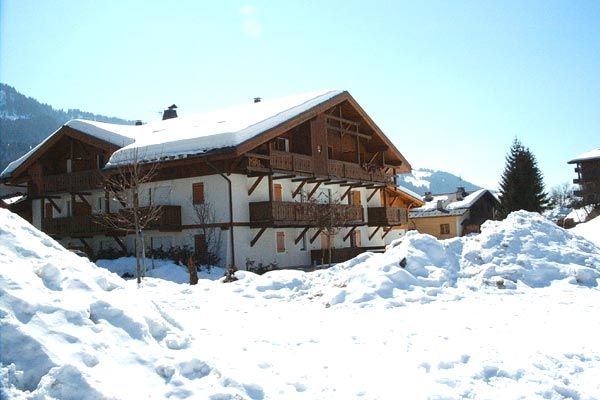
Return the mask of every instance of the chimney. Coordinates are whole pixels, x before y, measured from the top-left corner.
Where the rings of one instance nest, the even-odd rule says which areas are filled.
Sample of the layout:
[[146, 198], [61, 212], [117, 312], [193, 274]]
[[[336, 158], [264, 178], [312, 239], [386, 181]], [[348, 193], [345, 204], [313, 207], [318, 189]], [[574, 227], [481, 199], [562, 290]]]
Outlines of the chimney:
[[254, 97], [254, 103], [258, 103], [261, 102], [262, 98], [260, 97]]
[[135, 126], [141, 126], [143, 124], [141, 120], [136, 120], [135, 122]]
[[437, 200], [436, 209], [439, 211], [444, 211], [444, 207], [443, 205], [444, 201], [442, 200]]
[[430, 192], [425, 192], [424, 196], [424, 200], [427, 202], [432, 201], [433, 199], [432, 193]]
[[177, 106], [174, 104], [170, 106], [165, 110], [164, 109], [162, 120], [170, 119], [173, 118], [177, 118], [177, 111], [176, 113]]
[[457, 187], [456, 195], [456, 199], [459, 201], [463, 200], [466, 196], [467, 194], [464, 187]]

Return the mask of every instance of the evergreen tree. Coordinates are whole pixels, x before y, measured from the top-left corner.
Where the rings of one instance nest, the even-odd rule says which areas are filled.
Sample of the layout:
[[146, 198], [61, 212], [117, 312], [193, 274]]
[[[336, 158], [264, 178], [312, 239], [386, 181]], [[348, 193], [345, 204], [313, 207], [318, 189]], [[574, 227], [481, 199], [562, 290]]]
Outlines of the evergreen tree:
[[515, 138], [506, 159], [505, 169], [501, 178], [500, 187], [500, 197], [502, 217], [506, 217], [510, 212], [518, 210], [523, 210], [535, 212], [541, 212], [545, 207], [547, 203], [547, 196], [544, 190], [544, 186], [542, 174], [538, 168], [535, 157], [528, 148], [523, 147], [519, 140]]

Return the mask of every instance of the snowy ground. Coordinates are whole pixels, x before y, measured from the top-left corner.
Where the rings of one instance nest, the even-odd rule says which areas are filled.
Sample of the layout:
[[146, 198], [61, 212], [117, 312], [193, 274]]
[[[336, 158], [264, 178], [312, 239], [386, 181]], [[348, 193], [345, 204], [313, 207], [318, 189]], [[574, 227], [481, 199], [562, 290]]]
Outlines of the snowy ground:
[[[240, 281], [225, 285], [218, 280], [202, 279], [196, 287], [148, 277], [140, 287], [69, 252], [13, 214], [0, 209], [0, 351], [3, 394], [9, 398], [96, 399], [177, 398], [222, 399], [425, 399], [485, 398], [600, 399], [600, 319], [596, 317], [600, 298], [600, 247], [536, 215], [523, 212], [513, 213], [506, 221], [486, 223], [481, 235], [443, 241], [413, 232], [384, 254], [365, 254], [331, 269], [307, 273], [296, 271], [276, 271], [260, 276], [238, 271]], [[584, 235], [599, 236], [598, 225], [590, 225]]]

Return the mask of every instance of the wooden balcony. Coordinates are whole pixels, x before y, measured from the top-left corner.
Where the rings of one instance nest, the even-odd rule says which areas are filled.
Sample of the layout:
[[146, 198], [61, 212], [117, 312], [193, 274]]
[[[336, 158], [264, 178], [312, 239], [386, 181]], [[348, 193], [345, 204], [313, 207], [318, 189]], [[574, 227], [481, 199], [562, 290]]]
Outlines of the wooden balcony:
[[409, 223], [408, 222], [408, 215], [407, 210], [403, 208], [393, 207], [368, 207], [368, 226], [395, 226]]
[[313, 170], [312, 157], [307, 155], [271, 150], [270, 155], [252, 154], [248, 154], [248, 169], [255, 171], [263, 171], [278, 170], [305, 173], [312, 173]]
[[[105, 235], [110, 233], [114, 234], [115, 230], [107, 227], [98, 221], [103, 215], [83, 215], [68, 217], [45, 219], [42, 220], [42, 231], [50, 235], [76, 237], [88, 237], [96, 235]], [[161, 217], [146, 229], [164, 231], [181, 231], [181, 206], [161, 206]]]
[[[324, 215], [321, 211], [314, 208], [317, 207], [326, 210], [333, 206], [328, 204], [299, 203], [295, 202], [266, 202], [254, 202], [250, 203], [250, 222], [252, 226], [271, 227], [286, 227], [317, 226], [316, 215]], [[340, 219], [343, 221], [342, 225], [359, 225], [364, 222], [363, 209], [352, 205], [334, 205], [337, 207], [341, 207], [343, 215]]]
[[386, 182], [390, 181], [391, 177], [387, 176], [381, 169], [376, 168], [369, 170], [356, 163], [333, 160], [329, 160], [328, 165], [329, 175], [339, 178], [343, 178], [352, 180], [363, 181]]
[[91, 170], [89, 171], [85, 171], [70, 173], [55, 175], [50, 175], [42, 177], [42, 183], [38, 194], [47, 193], [76, 192], [80, 192], [101, 187], [102, 177], [98, 170]]

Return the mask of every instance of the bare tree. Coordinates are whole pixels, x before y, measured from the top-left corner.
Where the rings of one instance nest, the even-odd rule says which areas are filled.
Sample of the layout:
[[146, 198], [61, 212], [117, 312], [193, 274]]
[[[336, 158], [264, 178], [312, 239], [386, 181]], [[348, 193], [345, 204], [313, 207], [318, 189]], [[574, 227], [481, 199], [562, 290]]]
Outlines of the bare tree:
[[196, 220], [199, 225], [199, 230], [204, 239], [204, 244], [202, 249], [196, 249], [197, 261], [202, 264], [211, 265], [217, 264], [220, 260], [219, 256], [221, 247], [221, 229], [216, 222], [216, 218], [214, 210], [211, 203], [205, 202], [193, 205]]
[[555, 186], [551, 189], [550, 193], [550, 197], [551, 201], [554, 205], [563, 206], [569, 206], [573, 199], [573, 186], [567, 182]]
[[122, 207], [117, 211], [104, 213], [99, 219], [99, 223], [109, 228], [118, 231], [129, 233], [133, 232], [135, 236], [136, 264], [136, 277], [139, 284], [146, 272], [145, 257], [145, 248], [143, 236], [143, 230], [148, 228], [160, 218], [162, 211], [161, 206], [157, 204], [150, 194], [141, 205], [142, 190], [144, 185], [153, 180], [157, 171], [157, 163], [143, 163], [139, 157], [137, 150], [133, 150], [131, 158], [128, 162], [113, 169], [109, 169], [104, 175], [104, 187], [111, 198], [119, 202]]
[[315, 226], [326, 236], [327, 242], [328, 264], [331, 268], [332, 260], [332, 249], [335, 238], [338, 233], [347, 226], [348, 222], [354, 219], [353, 208], [347, 204], [342, 203], [341, 199], [330, 192], [322, 192], [318, 198], [312, 198], [308, 200], [311, 219]]

